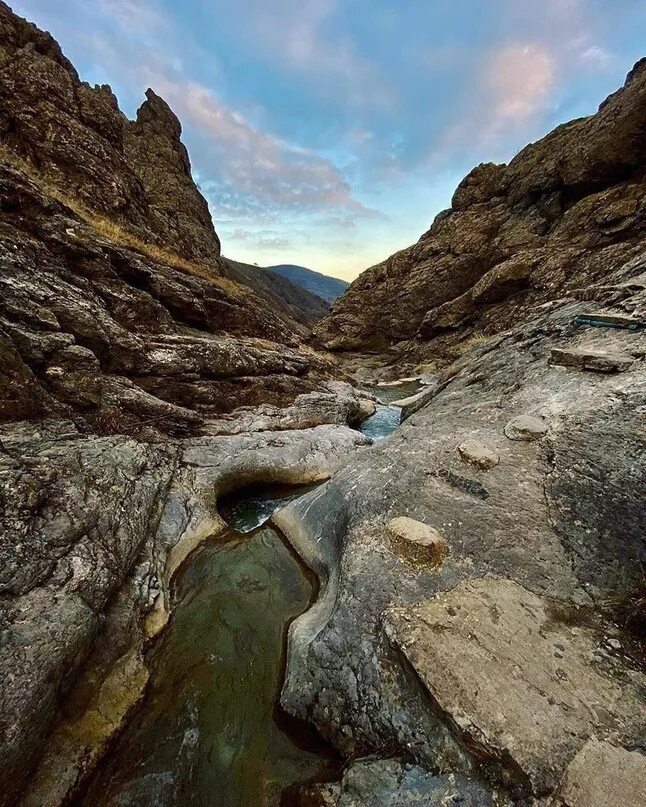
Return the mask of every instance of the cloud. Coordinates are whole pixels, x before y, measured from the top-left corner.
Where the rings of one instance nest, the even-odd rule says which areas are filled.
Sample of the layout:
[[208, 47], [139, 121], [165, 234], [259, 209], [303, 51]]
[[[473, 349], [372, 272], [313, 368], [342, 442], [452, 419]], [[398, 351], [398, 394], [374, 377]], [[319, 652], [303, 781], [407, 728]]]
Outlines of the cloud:
[[485, 73], [485, 88], [488, 92], [492, 109], [492, 116], [494, 127], [505, 123], [526, 124], [542, 109], [554, 88], [556, 77], [556, 60], [545, 47], [532, 43], [515, 43], [504, 47], [491, 55]]
[[123, 26], [132, 26], [136, 27], [143, 26], [147, 27], [156, 26], [163, 22], [165, 18], [161, 11], [152, 0], [99, 0], [99, 9], [112, 17]]
[[332, 210], [361, 215], [372, 214], [352, 194], [347, 180], [335, 165], [315, 152], [287, 142], [254, 126], [240, 113], [218, 100], [211, 90], [195, 82], [182, 82], [159, 75], [150, 75], [151, 86], [165, 98], [183, 122], [191, 128], [193, 144], [192, 152], [200, 164], [199, 181], [213, 200], [214, 206], [226, 215], [234, 217], [260, 211], [267, 213], [289, 210], [303, 214]]
[[[396, 94], [387, 74], [379, 68], [374, 60], [359, 52], [356, 43], [345, 29], [344, 22], [347, 18], [347, 10], [341, 0], [274, 0], [270, 3], [265, 0], [246, 0], [243, 15], [238, 14], [240, 35], [250, 37], [253, 41], [256, 52], [262, 53], [274, 63], [288, 69], [297, 80], [302, 80], [306, 74], [315, 79], [312, 88], [313, 92], [334, 94], [338, 103], [348, 103], [353, 106], [391, 107], [395, 103]], [[228, 0], [224, 5], [235, 5]]]
[[256, 245], [261, 249], [284, 249], [290, 246], [290, 240], [287, 238], [276, 237], [272, 238], [259, 238]]

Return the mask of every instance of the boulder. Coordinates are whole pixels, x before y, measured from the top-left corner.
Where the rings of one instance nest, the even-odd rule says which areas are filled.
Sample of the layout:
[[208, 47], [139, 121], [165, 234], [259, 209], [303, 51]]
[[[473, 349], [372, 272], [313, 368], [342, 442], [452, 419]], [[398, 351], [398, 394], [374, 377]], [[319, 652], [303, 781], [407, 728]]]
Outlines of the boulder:
[[465, 441], [458, 446], [458, 451], [462, 460], [466, 463], [472, 464], [483, 470], [488, 470], [496, 466], [500, 460], [499, 454], [491, 448], [479, 440], [472, 439]]
[[405, 549], [412, 550], [417, 557], [433, 564], [440, 563], [448, 551], [448, 544], [441, 534], [434, 528], [424, 523], [408, 517], [396, 517], [388, 522], [387, 527], [388, 533], [395, 544]]

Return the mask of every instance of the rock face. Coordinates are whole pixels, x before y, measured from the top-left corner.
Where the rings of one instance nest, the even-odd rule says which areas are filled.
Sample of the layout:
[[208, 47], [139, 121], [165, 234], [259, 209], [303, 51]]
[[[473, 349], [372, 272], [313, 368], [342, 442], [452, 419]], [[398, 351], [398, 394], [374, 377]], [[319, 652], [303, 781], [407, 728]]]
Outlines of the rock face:
[[[645, 451], [643, 413], [646, 402], [646, 332], [578, 326], [574, 320], [589, 302], [566, 298], [537, 311], [534, 317], [495, 339], [476, 342], [441, 373], [435, 395], [386, 440], [355, 457], [324, 486], [276, 514], [274, 519], [323, 581], [316, 605], [291, 625], [283, 707], [310, 722], [346, 754], [396, 755], [436, 773], [449, 771], [495, 782], [521, 805], [550, 796], [581, 749], [593, 738], [630, 750], [646, 728], [642, 704], [645, 681], [629, 628], [643, 596]], [[437, 529], [451, 549], [440, 566], [412, 563], [389, 537], [387, 526], [392, 518], [404, 516]], [[606, 276], [608, 286], [631, 276], [612, 312], [630, 317], [646, 307], [646, 256]], [[622, 373], [601, 373], [552, 363], [553, 350], [630, 355], [633, 362]], [[622, 767], [614, 763], [603, 772], [608, 781], [622, 782]], [[606, 293], [590, 287], [589, 299]]]
[[205, 420], [245, 405], [286, 405], [299, 394], [316, 390], [331, 369], [321, 357], [298, 346], [298, 336], [290, 322], [244, 287], [216, 277], [191, 275], [118, 245], [97, 234], [64, 205], [52, 199], [20, 171], [0, 165], [0, 277], [0, 360], [4, 366], [0, 412], [4, 420], [52, 415], [83, 416], [89, 427], [102, 433], [147, 428], [177, 435], [203, 430]]
[[646, 226], [643, 198], [646, 161], [646, 60], [640, 61], [630, 73], [623, 88], [607, 99], [596, 114], [561, 126], [541, 140], [524, 148], [508, 165], [483, 164], [472, 171], [455, 191], [451, 209], [439, 214], [429, 231], [415, 244], [364, 272], [333, 306], [330, 316], [321, 322], [315, 332], [326, 347], [335, 350], [385, 350], [400, 341], [414, 339], [414, 345], [393, 349], [395, 355], [419, 362], [429, 357], [440, 362], [457, 357], [460, 342], [472, 334], [494, 334], [526, 319], [538, 305], [574, 290], [604, 282], [637, 251]]
[[51, 36], [13, 14], [5, 2], [0, 2], [0, 141], [36, 168], [62, 192], [89, 208], [126, 225], [146, 240], [162, 245], [185, 258], [210, 263], [216, 272], [220, 248], [206, 203], [192, 181], [188, 156], [180, 140], [181, 128], [177, 119], [162, 99], [149, 90], [135, 122], [128, 121], [118, 108], [117, 100], [108, 86], [93, 87], [81, 82], [76, 71]]

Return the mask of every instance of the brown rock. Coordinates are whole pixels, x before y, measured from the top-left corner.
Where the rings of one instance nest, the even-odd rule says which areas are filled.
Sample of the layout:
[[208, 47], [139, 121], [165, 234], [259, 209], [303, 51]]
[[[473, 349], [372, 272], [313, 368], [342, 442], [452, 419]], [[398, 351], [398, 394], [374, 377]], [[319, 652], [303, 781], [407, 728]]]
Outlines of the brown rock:
[[622, 372], [628, 370], [634, 362], [634, 358], [626, 354], [606, 352], [601, 350], [578, 348], [552, 348], [550, 358], [551, 364], [577, 368], [598, 372], [611, 373]]
[[477, 440], [468, 440], [458, 445], [458, 451], [462, 460], [478, 467], [483, 470], [487, 470], [496, 466], [500, 460], [499, 454], [483, 443]]
[[421, 522], [407, 517], [396, 517], [387, 523], [387, 530], [396, 545], [413, 550], [416, 556], [433, 564], [440, 563], [449, 550], [445, 539], [436, 529]]
[[[460, 345], [475, 321], [479, 331], [493, 335], [527, 319], [541, 303], [583, 287], [602, 283], [635, 253], [645, 228], [642, 205], [646, 143], [646, 60], [640, 61], [630, 73], [623, 89], [609, 97], [597, 114], [565, 124], [520, 152], [508, 166], [480, 165], [457, 187], [451, 209], [440, 213], [418, 242], [365, 271], [333, 305], [330, 315], [316, 327], [316, 336], [331, 350], [390, 350], [395, 343], [406, 340], [405, 357], [414, 363], [453, 361], [460, 353]], [[389, 360], [395, 360], [401, 349], [395, 348]], [[407, 344], [417, 334], [416, 344]]]

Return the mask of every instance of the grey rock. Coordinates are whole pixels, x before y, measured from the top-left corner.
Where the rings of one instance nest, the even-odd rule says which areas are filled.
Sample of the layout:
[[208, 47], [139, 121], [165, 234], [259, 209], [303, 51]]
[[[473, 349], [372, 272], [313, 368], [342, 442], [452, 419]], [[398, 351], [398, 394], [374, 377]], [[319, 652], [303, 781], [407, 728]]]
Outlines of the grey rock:
[[528, 415], [519, 415], [508, 422], [505, 427], [504, 431], [505, 435], [511, 440], [522, 441], [532, 441], [540, 439], [546, 435], [548, 431], [548, 427], [546, 423], [539, 418]]
[[323, 804], [332, 807], [364, 807], [371, 805], [382, 807], [447, 807], [452, 804], [464, 807], [500, 807], [510, 804], [505, 798], [482, 784], [458, 774], [435, 775], [413, 764], [406, 764], [396, 760], [371, 759], [354, 761], [346, 771], [340, 784], [314, 787], [310, 791], [310, 798], [315, 791], [323, 800]]
[[[646, 722], [636, 717], [634, 707], [646, 678], [634, 672], [621, 682], [615, 680], [611, 666], [589, 665], [597, 645], [595, 633], [554, 621], [549, 602], [511, 581], [488, 577], [459, 586], [449, 593], [413, 607], [394, 610], [388, 614], [388, 631], [392, 640], [401, 648], [440, 710], [466, 735], [493, 758], [509, 758], [529, 781], [536, 796], [554, 790], [570, 761], [590, 737], [619, 733], [626, 737], [638, 737]], [[555, 646], [562, 652], [555, 656]]]
[[646, 801], [646, 757], [641, 753], [616, 747], [606, 742], [590, 740], [578, 753], [568, 768], [554, 796], [549, 802], [549, 807], [609, 807], [616, 804], [622, 807], [641, 807]]

